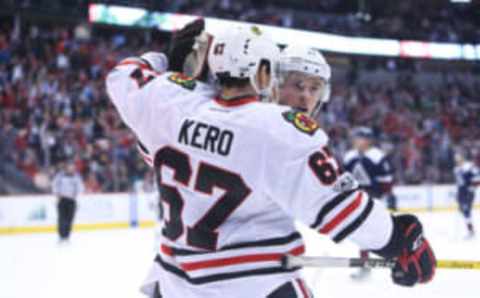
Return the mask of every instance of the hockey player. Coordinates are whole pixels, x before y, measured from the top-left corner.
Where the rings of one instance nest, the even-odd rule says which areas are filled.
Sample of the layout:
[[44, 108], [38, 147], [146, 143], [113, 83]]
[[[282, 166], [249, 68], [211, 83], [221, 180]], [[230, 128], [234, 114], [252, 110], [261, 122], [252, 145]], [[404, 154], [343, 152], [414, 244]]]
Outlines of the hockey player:
[[329, 101], [330, 94], [330, 85], [331, 69], [321, 53], [315, 49], [293, 45], [289, 45], [283, 50], [279, 62], [279, 103], [283, 105], [287, 105], [296, 109], [308, 113], [312, 118], [316, 118], [322, 105]]
[[459, 209], [465, 220], [468, 233], [467, 238], [472, 238], [476, 234], [472, 220], [471, 211], [475, 196], [475, 186], [480, 185], [480, 172], [473, 162], [466, 159], [464, 154], [457, 152], [455, 155], [456, 168], [454, 169], [457, 187], [457, 201], [459, 205]]
[[359, 183], [362, 188], [369, 193], [370, 197], [386, 201], [388, 208], [392, 210], [396, 210], [396, 199], [392, 192], [392, 188], [394, 179], [394, 168], [386, 154], [379, 148], [373, 145], [373, 141], [374, 137], [373, 132], [369, 127], [356, 127], [352, 133], [352, 137], [353, 149], [347, 152], [344, 158], [344, 166], [347, 171], [352, 173]]
[[435, 270], [435, 259], [428, 243], [422, 235], [422, 226], [413, 215], [392, 217], [381, 204], [373, 202], [366, 193], [356, 188], [350, 177], [341, 174], [327, 147], [328, 138], [313, 120], [303, 113], [259, 100], [260, 95], [266, 98], [275, 93], [277, 47], [258, 33], [230, 30], [226, 36], [216, 36], [209, 50], [208, 63], [220, 86], [220, 92], [213, 97], [210, 87], [178, 73], [164, 72], [165, 56], [152, 53], [124, 60], [107, 76], [107, 91], [124, 121], [136, 134], [148, 153], [152, 152], [164, 209], [163, 238], [152, 279], [160, 282], [156, 294], [165, 297], [310, 297], [297, 271], [283, 268], [278, 260], [285, 254], [303, 254], [303, 242], [291, 219], [297, 218], [338, 242], [348, 239], [386, 258], [396, 258], [397, 264], [392, 271], [393, 281], [404, 286], [431, 280]]
[[[389, 209], [396, 210], [396, 199], [392, 192], [393, 176], [393, 167], [385, 153], [379, 148], [373, 145], [373, 132], [370, 128], [364, 127], [358, 127], [352, 131], [352, 137], [353, 149], [347, 152], [344, 158], [344, 167], [346, 171], [351, 172], [363, 189], [368, 193], [371, 198], [383, 200], [387, 202]], [[353, 278], [358, 279], [367, 277], [370, 272], [370, 268], [361, 268], [358, 272], [352, 275]], [[368, 258], [368, 251], [361, 251], [361, 258]]]
[[[321, 53], [317, 49], [291, 45], [284, 49], [281, 53], [278, 65], [279, 85], [279, 104], [287, 105], [299, 111], [303, 111], [310, 115], [316, 115], [324, 103], [328, 102], [330, 94], [330, 83], [331, 69]], [[202, 69], [202, 52], [207, 46], [208, 41], [207, 36], [198, 25], [199, 21], [188, 24], [188, 25], [175, 33], [170, 41], [168, 57], [175, 62], [169, 64], [169, 70], [174, 70], [185, 72], [202, 80], [207, 81], [208, 76], [206, 68]], [[152, 165], [152, 159], [145, 154], [140, 143], [139, 151], [149, 165]], [[150, 280], [146, 283], [150, 285], [154, 284], [154, 279], [148, 279]], [[191, 53], [186, 49], [195, 49]], [[196, 39], [191, 37], [196, 35]]]
[[[345, 170], [353, 174], [362, 188], [368, 193], [371, 198], [378, 199], [386, 201], [389, 209], [396, 210], [396, 198], [392, 192], [393, 176], [393, 168], [386, 154], [379, 148], [373, 145], [373, 131], [367, 127], [356, 127], [352, 133], [352, 137], [353, 149], [346, 153], [344, 159], [344, 164]], [[367, 277], [370, 272], [370, 268], [362, 268], [351, 277], [359, 279]], [[363, 258], [368, 258], [368, 251], [363, 251], [359, 254]]]

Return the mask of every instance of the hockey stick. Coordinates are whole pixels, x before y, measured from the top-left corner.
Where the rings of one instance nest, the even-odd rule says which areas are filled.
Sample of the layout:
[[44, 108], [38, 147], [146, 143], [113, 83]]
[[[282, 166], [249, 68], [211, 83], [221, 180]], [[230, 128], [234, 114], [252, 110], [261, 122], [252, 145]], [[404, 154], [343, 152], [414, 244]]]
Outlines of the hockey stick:
[[[393, 268], [395, 261], [382, 259], [367, 259], [334, 257], [321, 257], [295, 256], [287, 255], [282, 260], [282, 266], [289, 269], [296, 267], [329, 267], [344, 268], [348, 267], [353, 268], [357, 268], [361, 267], [368, 268]], [[480, 261], [458, 260], [437, 260], [437, 268], [448, 269], [465, 269], [480, 270]]]

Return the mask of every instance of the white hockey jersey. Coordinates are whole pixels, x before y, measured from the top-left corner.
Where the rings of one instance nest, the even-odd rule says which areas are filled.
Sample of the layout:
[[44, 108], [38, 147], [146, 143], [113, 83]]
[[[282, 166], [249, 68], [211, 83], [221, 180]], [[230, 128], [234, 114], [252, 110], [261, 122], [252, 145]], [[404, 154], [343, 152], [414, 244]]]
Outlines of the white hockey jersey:
[[456, 166], [454, 169], [456, 184], [458, 189], [458, 193], [473, 192], [475, 191], [475, 187], [480, 185], [480, 170], [473, 162], [467, 161], [460, 166]]
[[134, 132], [143, 145], [143, 153], [155, 168], [160, 187], [163, 210], [162, 242], [151, 279], [159, 281], [163, 297], [264, 297], [283, 282], [298, 278], [298, 270], [283, 269], [279, 259], [286, 254], [300, 255], [304, 252], [303, 240], [294, 225], [294, 219], [299, 220], [338, 242], [347, 239], [353, 240], [363, 249], [380, 249], [388, 242], [392, 231], [391, 216], [382, 205], [370, 200], [366, 194], [347, 185], [348, 180], [342, 181], [338, 166], [327, 147], [328, 138], [318, 125], [304, 114], [278, 105], [259, 102], [256, 98], [241, 98], [230, 100], [215, 99], [212, 88], [177, 73], [156, 73], [139, 60], [131, 59], [119, 64], [108, 76], [106, 80], [108, 94], [124, 121]]

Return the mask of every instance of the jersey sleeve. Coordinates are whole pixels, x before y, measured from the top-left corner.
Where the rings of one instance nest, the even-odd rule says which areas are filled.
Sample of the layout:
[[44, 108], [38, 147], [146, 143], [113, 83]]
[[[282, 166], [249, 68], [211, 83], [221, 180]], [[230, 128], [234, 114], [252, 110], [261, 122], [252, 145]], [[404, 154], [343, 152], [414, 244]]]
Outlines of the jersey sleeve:
[[122, 61], [106, 76], [106, 86], [107, 92], [113, 104], [118, 111], [124, 123], [132, 129], [143, 146], [152, 152], [154, 151], [153, 139], [159, 138], [164, 133], [168, 132], [169, 128], [164, 120], [167, 116], [171, 115], [174, 110], [181, 106], [181, 100], [191, 95], [192, 91], [196, 91], [197, 86], [196, 81], [180, 73], [168, 72], [163, 69], [158, 67], [154, 69], [148, 61], [139, 57], [132, 57]]
[[154, 70], [144, 61], [137, 57], [132, 58], [128, 58], [120, 62], [106, 77], [106, 86], [107, 92], [113, 104], [119, 113], [123, 121], [137, 136], [142, 142], [149, 143], [148, 136], [145, 135], [146, 128], [151, 121], [152, 110], [158, 110], [159, 106], [154, 104], [156, 99], [157, 104], [162, 97], [167, 98], [175, 91], [159, 79], [163, 74]]
[[346, 239], [352, 240], [363, 249], [379, 249], [385, 246], [390, 239], [393, 228], [392, 217], [383, 205], [375, 202], [369, 198], [368, 194], [358, 188], [358, 184], [350, 173], [340, 173], [338, 164], [328, 148], [328, 138], [324, 132], [319, 129], [313, 134], [306, 134], [294, 129], [287, 123], [280, 123], [277, 133], [283, 137], [275, 139], [270, 147], [265, 169], [265, 179], [267, 187], [268, 196], [282, 207], [286, 213], [321, 233], [329, 236], [336, 242], [340, 242]]

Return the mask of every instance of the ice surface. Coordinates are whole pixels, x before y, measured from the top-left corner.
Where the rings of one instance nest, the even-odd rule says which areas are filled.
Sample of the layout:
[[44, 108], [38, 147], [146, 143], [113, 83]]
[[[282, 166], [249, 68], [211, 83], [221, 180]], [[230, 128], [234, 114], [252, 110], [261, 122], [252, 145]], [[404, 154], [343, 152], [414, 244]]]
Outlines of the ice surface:
[[[0, 236], [0, 298], [137, 298], [144, 297], [137, 291], [153, 258], [154, 233], [152, 229], [116, 230], [75, 233], [69, 245], [59, 245], [55, 234]], [[349, 276], [352, 270], [344, 269], [309, 269], [304, 271], [306, 279], [318, 298], [375, 298], [379, 297], [396, 298], [454, 298], [480, 297], [480, 271], [439, 270], [434, 281], [430, 284], [413, 288], [401, 288], [392, 284], [387, 270], [375, 270], [370, 278], [361, 282], [352, 281]], [[435, 249], [438, 258], [475, 259], [480, 260], [480, 234], [475, 240], [463, 241], [465, 231], [461, 220], [456, 213], [425, 213], [420, 215], [425, 227], [427, 235]], [[312, 232], [306, 232], [308, 255], [352, 256], [356, 257], [358, 253], [355, 247], [350, 244], [336, 245]], [[475, 212], [476, 225], [480, 230], [480, 212]]]

